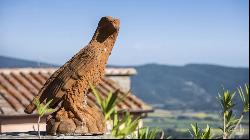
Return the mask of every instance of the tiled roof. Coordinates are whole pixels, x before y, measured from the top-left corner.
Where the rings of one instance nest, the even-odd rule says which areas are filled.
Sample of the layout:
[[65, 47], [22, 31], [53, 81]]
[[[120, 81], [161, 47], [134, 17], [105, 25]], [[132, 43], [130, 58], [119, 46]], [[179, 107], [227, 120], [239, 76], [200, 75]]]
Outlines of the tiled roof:
[[[0, 68], [0, 72], [3, 73], [7, 74], [12, 73], [21, 73], [19, 72], [26, 73], [32, 72], [35, 73], [52, 73], [58, 69], [56, 68]], [[119, 75], [123, 76], [122, 75], [126, 76], [135, 75], [137, 73], [135, 69], [133, 68], [106, 68], [105, 71], [105, 75], [112, 75], [116, 76]]]
[[[50, 76], [57, 68], [20, 68], [18, 69], [0, 69], [0, 115], [23, 115], [25, 106], [29, 103], [38, 92], [39, 90]], [[139, 113], [152, 111], [152, 108], [146, 104], [134, 95], [130, 93], [125, 100], [119, 103], [116, 107], [118, 111], [125, 110], [132, 112], [137, 112]], [[113, 92], [121, 88], [114, 82], [106, 77], [101, 80], [100, 84], [96, 87], [99, 91], [103, 97], [106, 97], [109, 92]], [[113, 74], [118, 75], [122, 75], [135, 74], [136, 71], [132, 69], [116, 69], [118, 68], [111, 69], [107, 68], [106, 71], [106, 75], [111, 75]], [[95, 98], [93, 94], [89, 92], [88, 96], [89, 102], [95, 103]], [[119, 96], [123, 97], [126, 93], [119, 90]]]

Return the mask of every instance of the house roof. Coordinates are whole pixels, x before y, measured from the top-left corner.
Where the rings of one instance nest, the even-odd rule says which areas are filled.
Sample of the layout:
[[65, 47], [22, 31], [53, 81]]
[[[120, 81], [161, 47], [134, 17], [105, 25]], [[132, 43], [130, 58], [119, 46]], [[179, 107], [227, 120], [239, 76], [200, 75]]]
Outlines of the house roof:
[[[26, 105], [28, 105], [33, 98], [38, 92], [43, 85], [53, 72], [57, 70], [57, 68], [17, 68], [13, 69], [0, 69], [0, 116], [19, 115], [24, 115], [24, 109]], [[121, 91], [119, 86], [113, 81], [107, 77], [107, 75], [131, 75], [136, 74], [135, 69], [129, 68], [107, 68], [105, 72], [106, 76], [103, 78], [100, 83], [96, 88], [100, 93], [102, 97], [107, 97], [108, 93], [118, 90], [119, 94], [118, 94], [121, 98], [128, 93]], [[141, 100], [131, 93], [124, 99], [124, 100], [116, 105], [116, 109], [119, 111], [125, 110], [136, 113], [140, 113], [151, 112], [152, 108], [146, 104]], [[94, 95], [92, 93], [88, 93], [88, 103], [96, 103]]]
[[[29, 67], [31, 68], [0, 68], [0, 72], [5, 74], [16, 73], [21, 73], [19, 72], [26, 73], [31, 73], [29, 72], [38, 73], [51, 73], [55, 72], [58, 68], [54, 67], [48, 68], [33, 68]], [[136, 70], [133, 68], [106, 68], [105, 71], [105, 75], [108, 76], [131, 76], [137, 74]]]

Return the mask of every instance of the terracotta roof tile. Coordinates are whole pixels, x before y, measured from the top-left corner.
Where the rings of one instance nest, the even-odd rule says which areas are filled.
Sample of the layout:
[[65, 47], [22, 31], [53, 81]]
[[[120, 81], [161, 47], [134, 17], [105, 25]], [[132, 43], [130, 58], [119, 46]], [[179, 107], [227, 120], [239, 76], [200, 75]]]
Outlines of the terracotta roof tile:
[[34, 99], [33, 98], [32, 92], [31, 94], [22, 84], [22, 83], [19, 82], [12, 74], [11, 72], [8, 76], [7, 74], [6, 77], [9, 81], [14, 88], [15, 86], [15, 90], [22, 94], [26, 99], [30, 100]]
[[[22, 106], [15, 97], [13, 97], [10, 93], [0, 86], [0, 96], [2, 97], [1, 100], [6, 106], [4, 106], [5, 107], [7, 106], [8, 107], [10, 108], [8, 109], [13, 111], [11, 112], [17, 111], [22, 108], [23, 108]], [[3, 107], [1, 106], [1, 110], [3, 110], [3, 113], [9, 113], [9, 111], [7, 112], [5, 112]]]
[[[57, 68], [21, 68], [19, 69], [0, 69], [0, 115], [11, 115], [15, 114], [16, 115], [20, 114], [20, 115], [24, 114], [23, 110], [26, 105], [33, 99], [33, 96], [37, 94], [39, 90], [56, 69]], [[119, 111], [124, 110], [128, 110], [132, 112], [138, 112], [136, 113], [147, 112], [152, 111], [152, 108], [146, 104], [134, 95], [131, 93], [121, 102], [117, 104], [116, 109]], [[102, 97], [107, 97], [109, 92], [113, 92], [117, 91], [119, 92], [118, 97], [120, 98], [124, 97], [127, 93], [123, 92], [117, 84], [111, 80], [106, 77], [101, 80], [100, 84], [96, 88], [100, 93]], [[135, 69], [127, 68], [107, 68], [105, 72], [106, 75], [131, 75], [136, 74]], [[92, 92], [88, 93], [88, 98], [87, 102], [91, 104], [97, 103], [95, 97]]]
[[31, 93], [34, 95], [36, 95], [37, 92], [38, 94], [38, 90], [24, 77], [20, 74], [12, 73], [12, 76], [16, 78], [16, 79], [20, 84], [21, 82], [24, 87], [25, 88]]
[[25, 78], [26, 78], [27, 82], [28, 80], [38, 91], [40, 89], [42, 84], [37, 81], [30, 73], [26, 73], [20, 72], [21, 75]]
[[9, 80], [8, 81], [6, 77], [5, 76], [7, 75], [0, 74], [0, 81], [2, 85], [5, 90], [6, 91], [10, 94], [8, 95], [11, 95], [18, 100], [19, 103], [23, 106], [27, 105], [29, 102], [29, 100], [24, 97], [21, 93], [17, 91], [16, 87], [12, 84], [11, 83]]

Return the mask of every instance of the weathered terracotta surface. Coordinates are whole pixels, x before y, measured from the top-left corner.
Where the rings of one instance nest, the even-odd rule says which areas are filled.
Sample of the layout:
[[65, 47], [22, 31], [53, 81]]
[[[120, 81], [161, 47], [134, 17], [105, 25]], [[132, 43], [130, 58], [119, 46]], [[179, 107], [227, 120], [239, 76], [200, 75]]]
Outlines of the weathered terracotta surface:
[[[50, 134], [60, 134], [58, 133], [67, 134], [101, 134], [105, 132], [105, 127], [104, 118], [98, 107], [91, 105], [87, 104], [87, 98], [86, 94], [90, 88], [89, 83], [90, 81], [94, 86], [98, 85], [101, 79], [104, 75], [104, 71], [109, 55], [110, 55], [119, 31], [119, 20], [111, 17], [103, 17], [100, 21], [97, 28], [95, 33], [92, 39], [86, 47], [82, 49], [66, 63], [59, 69], [48, 79], [43, 87], [39, 92], [38, 96], [34, 97], [40, 100], [40, 102], [46, 102], [53, 98], [52, 104], [51, 102], [50, 107], [55, 109], [61, 101], [63, 101], [61, 107], [54, 113], [50, 117], [47, 122], [47, 132]], [[34, 100], [26, 107], [25, 112], [31, 114], [35, 109]]]

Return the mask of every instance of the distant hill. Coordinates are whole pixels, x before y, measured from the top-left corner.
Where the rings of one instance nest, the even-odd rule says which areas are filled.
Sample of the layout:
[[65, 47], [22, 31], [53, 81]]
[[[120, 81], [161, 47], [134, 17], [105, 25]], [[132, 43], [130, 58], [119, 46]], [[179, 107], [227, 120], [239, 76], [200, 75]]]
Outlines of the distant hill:
[[137, 69], [138, 74], [132, 77], [133, 92], [142, 99], [147, 102], [154, 105], [159, 108], [172, 109], [183, 109], [206, 110], [211, 110], [218, 109], [217, 103], [215, 98], [222, 87], [222, 85], [225, 89], [234, 90], [239, 86], [249, 82], [249, 68], [236, 68], [219, 66], [213, 65], [197, 64], [193, 64], [182, 66], [156, 65], [158, 64], [147, 64], [149, 65], [138, 66], [134, 67]]
[[4, 56], [0, 56], [0, 68], [16, 68], [31, 67], [57, 67], [57, 65], [50, 64], [38, 62], [26, 60], [14, 58]]
[[[144, 101], [153, 105], [157, 108], [172, 109], [184, 109], [203, 110], [207, 111], [211, 110], [218, 109], [217, 103], [215, 98], [222, 87], [222, 85], [225, 89], [234, 90], [239, 86], [249, 82], [249, 68], [240, 68], [226, 67], [213, 65], [197, 64], [193, 64], [182, 66], [159, 65], [157, 64], [146, 64], [148, 65], [136, 66], [135, 67], [137, 70], [138, 74], [132, 77], [132, 87], [133, 93], [139, 97]], [[54, 65], [19, 59], [0, 56], [0, 68], [30, 67], [57, 67], [57, 65]]]

